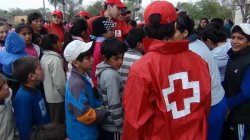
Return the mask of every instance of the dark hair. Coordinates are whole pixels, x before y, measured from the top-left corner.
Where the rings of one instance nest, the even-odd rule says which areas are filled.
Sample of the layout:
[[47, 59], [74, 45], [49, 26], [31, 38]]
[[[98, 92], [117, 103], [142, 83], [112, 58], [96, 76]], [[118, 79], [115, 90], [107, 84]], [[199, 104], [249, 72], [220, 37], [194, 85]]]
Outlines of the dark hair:
[[92, 56], [93, 54], [95, 42], [94, 41], [90, 49], [85, 52], [80, 53], [79, 56], [75, 59], [79, 61], [84, 61], [82, 60], [86, 57]]
[[59, 123], [48, 123], [50, 124], [38, 125], [33, 127], [32, 130], [30, 137], [30, 140], [64, 140], [66, 137], [66, 130], [64, 125]]
[[134, 28], [137, 27], [137, 22], [135, 20], [131, 20], [127, 23], [130, 25]]
[[174, 35], [175, 31], [174, 22], [166, 24], [160, 24], [161, 19], [161, 15], [159, 14], [154, 14], [149, 17], [149, 23], [150, 21], [149, 25], [147, 25], [145, 26], [145, 30], [149, 38], [153, 38], [157, 39], [162, 40], [165, 38], [170, 38]]
[[146, 36], [146, 35], [145, 31], [141, 28], [134, 28], [130, 30], [127, 36], [127, 39], [126, 40], [130, 48], [136, 48], [138, 42], [142, 42], [142, 41]]
[[224, 25], [224, 21], [220, 18], [213, 18], [211, 21], [211, 23], [217, 23], [221, 25], [222, 27]]
[[76, 18], [72, 23], [72, 27], [67, 31], [65, 32], [64, 41], [63, 47], [65, 48], [71, 41], [73, 41], [72, 35], [80, 37], [82, 32], [85, 31], [87, 31], [88, 27], [88, 25], [85, 19], [83, 18]]
[[203, 20], [205, 20], [208, 24], [209, 22], [208, 18], [204, 18], [206, 17], [202, 18], [201, 17], [200, 22]]
[[39, 62], [38, 58], [29, 56], [28, 56], [26, 57], [25, 57], [18, 59], [15, 61], [14, 62], [12, 66], [12, 72], [13, 76], [19, 83], [26, 84], [28, 79], [28, 75], [31, 73], [35, 73], [35, 71], [37, 67], [37, 63], [39, 63]]
[[229, 24], [232, 26], [234, 25], [234, 22], [230, 19], [225, 19], [228, 23]]
[[43, 19], [43, 18], [40, 12], [32, 12], [34, 13], [30, 13], [28, 16], [27, 20], [27, 24], [30, 25], [32, 24], [32, 20], [33, 21], [40, 18]]
[[231, 33], [233, 34], [234, 33], [238, 33], [246, 37], [249, 42], [250, 40], [250, 35], [248, 35], [245, 33], [243, 31], [239, 26], [235, 26], [235, 28], [234, 26]]
[[105, 17], [102, 16], [97, 18], [94, 20], [93, 19], [92, 26], [92, 34], [97, 37], [99, 37], [103, 36], [103, 34], [108, 32], [107, 29], [106, 29], [104, 24], [103, 21], [105, 21], [109, 18]]
[[101, 54], [105, 56], [108, 59], [112, 57], [113, 56], [115, 56], [126, 52], [128, 47], [127, 46], [124, 42], [120, 41], [116, 38], [111, 38], [113, 39], [107, 39], [102, 42], [101, 49]]
[[44, 50], [49, 50], [56, 51], [54, 47], [53, 48], [53, 44], [57, 44], [57, 43], [59, 39], [57, 35], [53, 34], [48, 34], [44, 36], [43, 37], [41, 43], [42, 41], [41, 46], [43, 49]]
[[16, 25], [15, 32], [19, 34], [19, 33], [25, 28], [29, 29], [32, 34], [33, 34], [33, 30], [31, 26], [24, 24], [19, 24], [17, 27]]
[[191, 19], [190, 18], [187, 14], [183, 14], [182, 13], [178, 14], [178, 16], [176, 24], [176, 28], [182, 33], [186, 30], [188, 31], [188, 35], [193, 34], [194, 32], [194, 21]]
[[223, 25], [222, 27], [219, 23], [213, 22], [211, 22], [211, 23], [207, 25], [207, 26], [202, 33], [202, 40], [207, 41], [205, 40], [210, 39], [213, 43], [217, 44], [216, 43], [225, 41], [227, 39], [227, 35], [225, 31]]
[[5, 22], [0, 20], [0, 26], [7, 25], [9, 25]]

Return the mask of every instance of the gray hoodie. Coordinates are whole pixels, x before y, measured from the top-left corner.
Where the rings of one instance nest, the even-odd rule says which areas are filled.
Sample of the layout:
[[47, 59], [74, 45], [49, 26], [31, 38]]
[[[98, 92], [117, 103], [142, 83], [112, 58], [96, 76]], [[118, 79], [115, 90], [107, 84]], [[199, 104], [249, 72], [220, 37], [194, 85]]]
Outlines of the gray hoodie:
[[106, 121], [102, 126], [103, 129], [109, 132], [118, 132], [122, 135], [123, 119], [123, 110], [122, 103], [123, 89], [122, 80], [117, 70], [114, 69], [109, 65], [104, 62], [97, 64], [96, 72], [98, 91], [101, 96], [101, 100], [103, 101], [103, 105], [107, 108], [111, 115], [107, 117]]

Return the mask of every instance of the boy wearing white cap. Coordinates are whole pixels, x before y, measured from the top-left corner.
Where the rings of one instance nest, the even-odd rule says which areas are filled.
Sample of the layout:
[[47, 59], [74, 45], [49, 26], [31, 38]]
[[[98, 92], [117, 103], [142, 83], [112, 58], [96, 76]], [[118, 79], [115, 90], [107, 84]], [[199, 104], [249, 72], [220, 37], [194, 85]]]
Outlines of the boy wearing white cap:
[[229, 115], [227, 119], [227, 124], [226, 128], [224, 132], [223, 139], [228, 140], [250, 140], [250, 110], [249, 112], [250, 104], [250, 86], [249, 88], [250, 80], [250, 24], [242, 23], [243, 24], [236, 25], [232, 28], [232, 32], [231, 39], [232, 48], [228, 51], [229, 59], [228, 61], [225, 75], [224, 86], [227, 100], [230, 111]]
[[78, 40], [74, 40], [66, 46], [64, 52], [64, 56], [67, 62], [72, 64], [72, 69], [71, 74], [66, 84], [65, 103], [66, 118], [67, 134], [70, 140], [96, 140], [98, 136], [98, 130], [97, 125], [108, 116], [109, 113], [104, 109], [97, 109], [101, 104], [94, 96], [93, 94], [91, 81], [89, 79], [86, 73], [86, 71], [92, 68], [93, 62], [92, 54], [93, 52], [93, 42], [85, 43]]

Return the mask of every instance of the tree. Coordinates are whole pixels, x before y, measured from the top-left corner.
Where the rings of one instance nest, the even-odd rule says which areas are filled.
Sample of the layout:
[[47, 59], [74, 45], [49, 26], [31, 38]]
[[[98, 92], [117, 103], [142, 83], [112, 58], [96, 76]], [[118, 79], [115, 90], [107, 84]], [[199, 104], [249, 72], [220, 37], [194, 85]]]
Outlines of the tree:
[[246, 23], [248, 19], [249, 21], [250, 19], [250, 0], [235, 0], [234, 5], [235, 3], [235, 8], [239, 8], [241, 12], [243, 21], [242, 22]]
[[96, 1], [96, 2], [91, 4], [86, 7], [86, 9], [90, 14], [90, 15], [94, 16], [100, 14], [100, 12], [103, 8], [102, 2], [100, 1]]
[[210, 18], [208, 19], [216, 18], [220, 18], [224, 19], [227, 18], [232, 18], [233, 13], [232, 12], [232, 8], [224, 6], [223, 6], [218, 2], [215, 0], [202, 0], [200, 1], [193, 3], [195, 4], [189, 3], [179, 3], [177, 4], [177, 8], [186, 10], [190, 17], [191, 17], [194, 19], [199, 19], [205, 17]]

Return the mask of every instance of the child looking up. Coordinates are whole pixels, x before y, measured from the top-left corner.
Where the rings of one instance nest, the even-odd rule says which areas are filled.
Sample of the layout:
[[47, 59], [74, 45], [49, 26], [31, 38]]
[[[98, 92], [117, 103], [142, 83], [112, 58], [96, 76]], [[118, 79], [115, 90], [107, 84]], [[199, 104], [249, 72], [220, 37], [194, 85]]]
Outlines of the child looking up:
[[13, 105], [15, 114], [17, 130], [18, 130], [20, 136], [20, 140], [28, 140], [33, 126], [36, 125], [49, 123], [49, 118], [45, 104], [45, 102], [41, 92], [37, 86], [40, 83], [44, 80], [44, 72], [38, 59], [39, 58], [31, 57], [24, 57], [17, 60], [13, 63], [13, 75], [15, 79], [16, 79], [22, 84], [17, 92], [17, 93], [14, 99], [14, 103]]

